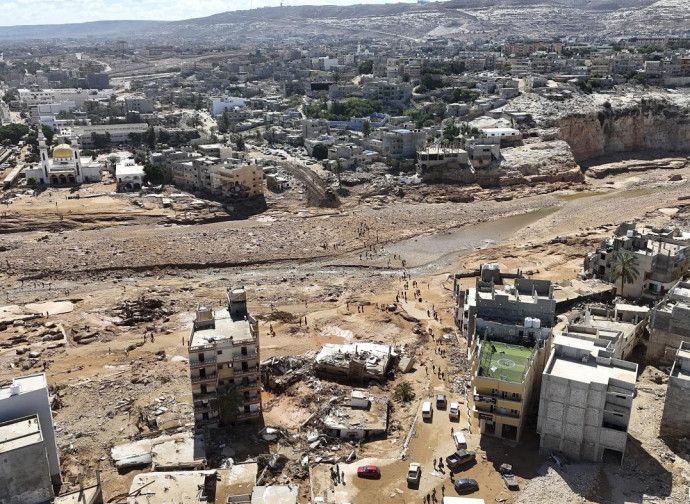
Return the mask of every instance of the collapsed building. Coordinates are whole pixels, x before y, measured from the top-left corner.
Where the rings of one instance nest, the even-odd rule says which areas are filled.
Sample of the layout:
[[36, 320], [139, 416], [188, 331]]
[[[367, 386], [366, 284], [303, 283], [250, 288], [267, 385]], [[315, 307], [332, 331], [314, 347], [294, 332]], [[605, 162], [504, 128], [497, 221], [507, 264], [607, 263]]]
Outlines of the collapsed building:
[[622, 290], [627, 297], [635, 298], [658, 299], [671, 289], [688, 271], [690, 264], [690, 234], [675, 229], [646, 226], [637, 229], [635, 222], [624, 222], [617, 227], [614, 236], [603, 241], [597, 249], [586, 256], [584, 263], [584, 270], [588, 276], [610, 281], [613, 253], [632, 254], [636, 258], [638, 274], [632, 283], [626, 283]]
[[690, 395], [690, 342], [682, 342], [677, 350], [675, 360], [671, 369], [666, 394], [664, 408], [659, 432], [662, 437], [679, 439], [686, 438], [690, 435], [690, 403], [688, 399]]
[[232, 423], [239, 421], [258, 419], [261, 414], [259, 355], [259, 340], [258, 321], [248, 313], [245, 288], [227, 290], [227, 307], [216, 311], [202, 305], [198, 306], [189, 338], [189, 361], [195, 419], [198, 426], [217, 424], [221, 421]]
[[243, 504], [252, 502], [251, 496], [254, 489], [258, 467], [256, 463], [234, 465], [228, 469], [220, 469], [196, 471], [153, 472], [139, 474], [133, 479], [127, 499], [121, 504], [169, 504], [173, 498], [175, 502], [186, 503], [200, 503], [205, 502], [222, 504], [231, 503]]
[[388, 424], [389, 402], [387, 396], [370, 394], [367, 390], [355, 389], [351, 391], [349, 403], [334, 405], [328, 414], [323, 420], [326, 434], [333, 437], [351, 440], [359, 440], [384, 435], [387, 431]]
[[352, 382], [366, 382], [372, 380], [379, 382], [385, 380], [393, 362], [397, 357], [391, 346], [373, 343], [358, 343], [354, 344], [324, 344], [315, 359], [315, 372], [327, 378]]

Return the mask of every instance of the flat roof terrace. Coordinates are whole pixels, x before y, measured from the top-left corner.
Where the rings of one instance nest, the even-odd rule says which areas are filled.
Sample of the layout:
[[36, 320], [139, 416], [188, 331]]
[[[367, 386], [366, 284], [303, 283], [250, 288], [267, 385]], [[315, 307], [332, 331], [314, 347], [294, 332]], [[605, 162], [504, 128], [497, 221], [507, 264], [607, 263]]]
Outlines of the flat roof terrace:
[[226, 308], [214, 312], [214, 326], [208, 327], [204, 327], [194, 330], [190, 347], [191, 348], [228, 340], [232, 339], [233, 342], [249, 342], [255, 340], [248, 320], [240, 319], [233, 319]]
[[515, 383], [522, 383], [525, 373], [529, 367], [534, 349], [517, 345], [510, 345], [505, 343], [494, 341], [486, 341], [482, 346], [478, 376], [498, 379], [504, 381]]

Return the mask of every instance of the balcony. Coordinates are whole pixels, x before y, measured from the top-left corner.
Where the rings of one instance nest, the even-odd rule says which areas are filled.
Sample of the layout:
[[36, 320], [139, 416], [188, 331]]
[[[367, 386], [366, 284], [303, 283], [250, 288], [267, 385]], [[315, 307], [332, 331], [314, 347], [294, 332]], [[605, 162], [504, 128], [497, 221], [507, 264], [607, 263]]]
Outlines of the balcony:
[[246, 383], [236, 383], [236, 386], [238, 390], [257, 390], [258, 386], [258, 382], [259, 381], [255, 380], [254, 381], [250, 381]]
[[202, 360], [192, 360], [190, 359], [189, 363], [191, 368], [202, 367], [209, 365], [215, 365], [216, 359], [215, 357], [209, 357]]
[[242, 420], [254, 418], [258, 418], [260, 416], [261, 412], [260, 411], [256, 411], [254, 412], [242, 413], [238, 415], [237, 420]]
[[238, 361], [255, 359], [258, 355], [258, 353], [255, 349], [254, 351], [247, 352], [246, 354], [233, 354], [233, 360]]
[[257, 368], [253, 368], [243, 369], [239, 368], [234, 370], [234, 377], [250, 376], [254, 376], [258, 373], [258, 369]]
[[191, 379], [191, 383], [193, 384], [198, 383], [202, 383], [215, 382], [217, 378], [217, 374], [215, 372], [211, 373], [206, 373], [206, 376], [192, 376]]
[[209, 404], [204, 404], [202, 405], [194, 405], [194, 411], [195, 413], [199, 413], [210, 412], [215, 411], [215, 407]]
[[245, 405], [250, 404], [254, 404], [260, 401], [260, 398], [258, 394], [247, 397], [246, 396], [243, 400], [243, 402]]

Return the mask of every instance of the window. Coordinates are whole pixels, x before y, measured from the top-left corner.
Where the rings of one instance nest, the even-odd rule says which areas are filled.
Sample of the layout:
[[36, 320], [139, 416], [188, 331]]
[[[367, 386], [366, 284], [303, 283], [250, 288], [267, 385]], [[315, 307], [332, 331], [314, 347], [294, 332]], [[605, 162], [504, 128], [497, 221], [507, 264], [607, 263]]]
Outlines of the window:
[[232, 363], [228, 363], [227, 366], [228, 369], [232, 369], [233, 368], [233, 364]]
[[217, 355], [221, 355], [223, 353], [222, 350], [218, 350], [217, 353]]

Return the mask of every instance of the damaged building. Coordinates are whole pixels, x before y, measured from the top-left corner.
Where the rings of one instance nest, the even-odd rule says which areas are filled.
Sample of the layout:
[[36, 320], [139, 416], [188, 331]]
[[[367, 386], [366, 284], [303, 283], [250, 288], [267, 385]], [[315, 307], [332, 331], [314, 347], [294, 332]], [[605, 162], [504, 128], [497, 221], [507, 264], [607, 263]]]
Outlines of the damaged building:
[[662, 296], [687, 274], [690, 263], [690, 235], [677, 229], [643, 226], [637, 230], [635, 222], [624, 222], [617, 227], [614, 236], [603, 241], [597, 249], [586, 256], [584, 263], [584, 270], [588, 276], [610, 281], [612, 255], [616, 253], [631, 254], [636, 258], [639, 273], [632, 283], [626, 283], [623, 290], [626, 297], [637, 298], [657, 299]]
[[355, 344], [325, 344], [315, 358], [315, 372], [327, 378], [355, 382], [365, 382], [372, 380], [380, 382], [384, 380], [396, 356], [391, 346], [373, 343], [357, 343]]
[[[261, 413], [259, 357], [259, 340], [258, 321], [248, 313], [245, 288], [227, 290], [227, 307], [214, 311], [209, 307], [198, 305], [189, 340], [189, 361], [195, 419], [198, 426], [218, 423], [224, 418], [228, 422], [258, 419]], [[234, 405], [239, 402], [239, 406], [228, 406], [223, 410], [224, 405]]]
[[367, 390], [355, 389], [351, 392], [349, 402], [342, 404], [335, 404], [323, 421], [326, 434], [332, 437], [350, 440], [358, 440], [371, 438], [377, 436], [384, 436], [387, 431], [388, 423], [389, 404], [387, 396], [370, 394]]
[[127, 500], [120, 504], [168, 504], [172, 502], [188, 504], [212, 503], [223, 504], [229, 503], [246, 504], [254, 501], [250, 498], [254, 489], [258, 467], [256, 463], [234, 465], [229, 469], [221, 469], [198, 471], [155, 472], [138, 474], [134, 477]]
[[665, 298], [652, 308], [649, 319], [649, 339], [646, 357], [654, 362], [672, 363], [675, 357], [677, 349], [684, 342], [690, 342], [690, 283], [681, 282], [667, 294]]

